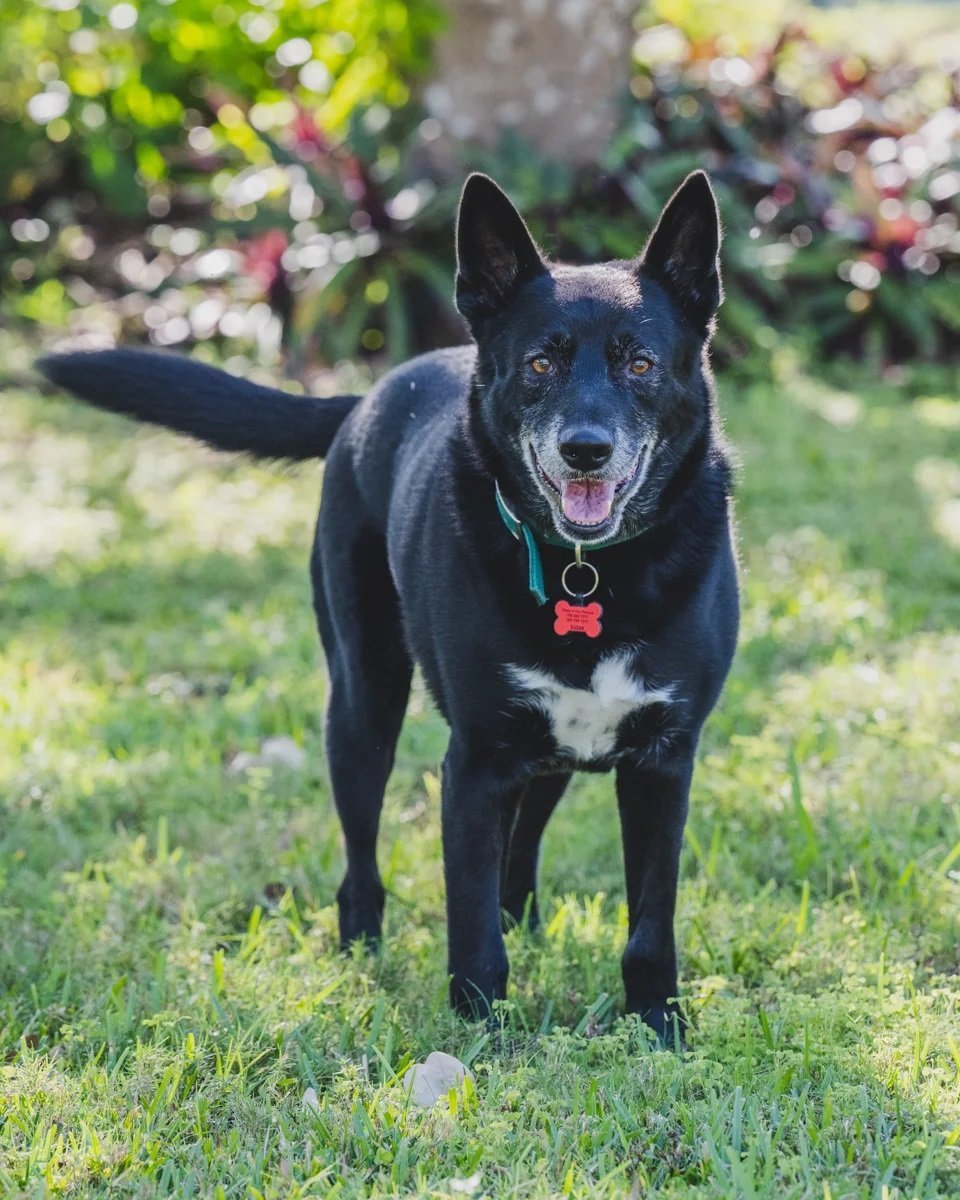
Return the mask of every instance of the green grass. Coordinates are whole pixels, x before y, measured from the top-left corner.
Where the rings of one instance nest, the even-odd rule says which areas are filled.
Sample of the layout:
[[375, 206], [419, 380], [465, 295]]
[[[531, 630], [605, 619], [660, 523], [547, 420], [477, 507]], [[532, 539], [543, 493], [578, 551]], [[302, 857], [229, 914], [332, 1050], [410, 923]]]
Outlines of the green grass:
[[[743, 460], [739, 510], [745, 617], [737, 666], [706, 734], [695, 781], [678, 914], [683, 996], [694, 1029], [685, 1056], [655, 1051], [622, 1009], [618, 959], [626, 928], [612, 781], [581, 778], [549, 828], [543, 872], [545, 930], [537, 937], [510, 934], [512, 981], [500, 1038], [447, 1013], [437, 791], [446, 731], [421, 691], [415, 694], [386, 803], [382, 858], [389, 899], [386, 945], [378, 959], [337, 955], [332, 900], [341, 872], [341, 842], [325, 780], [320, 732], [326, 682], [312, 621], [306, 565], [321, 472], [284, 473], [218, 458], [189, 443], [20, 389], [3, 395], [0, 446], [0, 630], [0, 1194], [5, 1196], [362, 1197], [465, 1194], [499, 1197], [954, 1197], [960, 1194], [960, 422], [953, 381], [931, 370], [884, 383], [863, 370], [819, 381], [789, 349], [778, 350], [773, 382], [720, 381], [727, 426]], [[436, 1048], [469, 1062], [477, 1085], [427, 1113], [407, 1105], [397, 1075]], [[230, 756], [276, 734], [292, 735], [308, 753], [306, 770], [228, 774]]]

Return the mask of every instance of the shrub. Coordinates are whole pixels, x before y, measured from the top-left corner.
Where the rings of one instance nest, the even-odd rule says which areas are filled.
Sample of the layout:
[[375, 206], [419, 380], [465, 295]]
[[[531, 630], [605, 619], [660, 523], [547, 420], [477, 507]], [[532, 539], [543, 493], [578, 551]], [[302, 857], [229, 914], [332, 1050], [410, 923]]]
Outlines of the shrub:
[[[435, 175], [425, 152], [439, 128], [409, 98], [410, 85], [424, 70], [441, 14], [430, 4], [277, 3], [271, 8], [209, 0], [102, 7], [89, 0], [56, 0], [27, 14], [0, 0], [10, 31], [0, 50], [0, 153], [17, 165], [0, 188], [13, 236], [0, 250], [0, 270], [26, 287], [7, 307], [26, 319], [82, 326], [88, 308], [126, 337], [147, 336], [159, 345], [224, 338], [232, 351], [269, 359], [282, 337], [295, 372], [312, 361], [387, 355], [392, 360], [463, 336], [450, 303], [453, 217], [459, 181]], [[879, 362], [950, 354], [960, 327], [960, 193], [958, 75], [896, 56], [880, 64], [820, 42], [796, 22], [755, 48], [711, 27], [698, 6], [660, 0], [659, 11], [673, 18], [640, 28], [635, 48], [636, 69], [620, 135], [603, 151], [598, 170], [576, 173], [539, 161], [533, 149], [510, 135], [494, 155], [471, 154], [467, 167], [487, 168], [513, 193], [547, 250], [573, 261], [634, 254], [663, 202], [689, 168], [706, 165], [716, 182], [727, 229], [725, 256], [726, 299], [717, 350], [722, 358], [743, 358], [784, 329], [809, 329], [821, 354], [869, 354]]]

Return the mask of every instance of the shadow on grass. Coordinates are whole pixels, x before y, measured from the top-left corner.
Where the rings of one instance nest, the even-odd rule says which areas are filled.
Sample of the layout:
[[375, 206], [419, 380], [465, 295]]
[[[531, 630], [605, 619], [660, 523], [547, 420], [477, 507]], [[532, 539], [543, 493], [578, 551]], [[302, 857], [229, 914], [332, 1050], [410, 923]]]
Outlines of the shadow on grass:
[[[4, 1047], [13, 1057], [15, 1115], [10, 1119], [17, 1188], [51, 1169], [65, 1189], [107, 1192], [121, 1181], [149, 1195], [172, 1185], [284, 1194], [292, 1170], [360, 1195], [377, 1179], [385, 1195], [402, 1148], [431, 1187], [481, 1168], [486, 1188], [519, 1170], [516, 1194], [549, 1194], [605, 1176], [624, 1194], [640, 1171], [653, 1187], [696, 1188], [706, 1195], [775, 1195], [788, 1175], [796, 1195], [902, 1189], [918, 1196], [953, 1195], [944, 1142], [957, 1118], [948, 1045], [955, 1020], [956, 886], [950, 874], [960, 770], [949, 749], [956, 727], [957, 570], [915, 477], [918, 464], [957, 452], [956, 435], [940, 436], [892, 393], [863, 398], [859, 407], [794, 379], [779, 397], [757, 386], [724, 406], [746, 462], [740, 500], [746, 607], [742, 650], [698, 767], [680, 900], [681, 953], [696, 1030], [688, 1059], [646, 1053], [625, 1026], [610, 1028], [621, 997], [617, 951], [624, 925], [616, 811], [610, 779], [579, 781], [547, 834], [545, 932], [534, 940], [511, 934], [513, 1011], [524, 1036], [497, 1046], [446, 1012], [437, 782], [444, 726], [419, 694], [412, 704], [387, 802], [382, 861], [389, 890], [387, 946], [376, 959], [339, 957], [332, 897], [341, 872], [339, 832], [319, 766], [323, 683], [305, 568], [309, 542], [256, 546], [243, 557], [169, 540], [136, 500], [118, 501], [124, 470], [96, 483], [122, 513], [121, 535], [101, 560], [7, 576], [5, 703], [11, 755], [4, 776], [2, 972]], [[399, 1110], [392, 1084], [409, 1060], [441, 1046], [477, 1066], [479, 1101], [441, 1120]], [[309, 752], [306, 772], [228, 777], [221, 759], [276, 732], [291, 733]], [[319, 1092], [317, 1113], [300, 1101], [307, 1085]]]

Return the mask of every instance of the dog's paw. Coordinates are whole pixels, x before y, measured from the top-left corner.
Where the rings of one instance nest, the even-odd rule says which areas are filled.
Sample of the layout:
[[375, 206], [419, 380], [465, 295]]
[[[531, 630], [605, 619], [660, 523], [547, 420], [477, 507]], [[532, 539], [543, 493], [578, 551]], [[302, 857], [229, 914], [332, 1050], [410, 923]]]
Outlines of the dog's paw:
[[471, 971], [469, 975], [457, 973], [452, 974], [450, 982], [450, 1004], [457, 1014], [471, 1020], [489, 1020], [494, 1014], [494, 1002], [505, 998], [508, 970], [505, 964], [485, 971], [479, 970]]
[[685, 1049], [686, 1022], [676, 1006], [663, 1006], [655, 1005], [640, 1010], [638, 1014], [645, 1025], [654, 1033], [661, 1048], [681, 1052]]
[[382, 934], [382, 921], [385, 897], [382, 887], [360, 898], [343, 885], [337, 895], [339, 915], [340, 945], [342, 951], [348, 952], [354, 944], [362, 944], [371, 951], [376, 951], [379, 947]]

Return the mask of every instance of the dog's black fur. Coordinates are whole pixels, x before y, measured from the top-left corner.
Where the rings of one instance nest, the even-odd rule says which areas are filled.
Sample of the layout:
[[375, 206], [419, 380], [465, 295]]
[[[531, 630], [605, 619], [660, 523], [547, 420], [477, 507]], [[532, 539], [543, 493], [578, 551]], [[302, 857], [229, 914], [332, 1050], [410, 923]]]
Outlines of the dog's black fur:
[[[502, 913], [536, 924], [536, 866], [542, 832], [573, 770], [615, 770], [629, 905], [629, 938], [622, 961], [627, 1005], [663, 1037], [676, 1028], [677, 970], [673, 926], [679, 856], [697, 740], [727, 674], [736, 641], [738, 602], [730, 519], [730, 472], [718, 428], [706, 351], [720, 298], [718, 218], [709, 182], [697, 172], [674, 195], [639, 259], [580, 268], [548, 265], [505, 195], [483, 175], [467, 181], [459, 212], [456, 296], [476, 345], [426, 354], [390, 372], [366, 398], [303, 399], [249, 384], [185, 359], [125, 350], [53, 356], [40, 364], [49, 378], [95, 404], [192, 434], [219, 448], [279, 458], [327, 457], [323, 498], [312, 560], [315, 606], [331, 678], [326, 741], [334, 797], [346, 838], [347, 870], [338, 895], [342, 941], [379, 939], [385, 898], [375, 857], [379, 815], [416, 661], [452, 732], [443, 768], [442, 813], [452, 1003], [463, 1011], [484, 1012], [505, 993], [508, 965], [501, 930]], [[553, 632], [553, 602], [564, 598], [560, 577], [578, 540], [598, 572], [603, 631], [597, 638]], [[509, 506], [538, 539], [550, 605], [540, 606], [528, 587], [526, 553], [497, 514], [495, 480]]]

